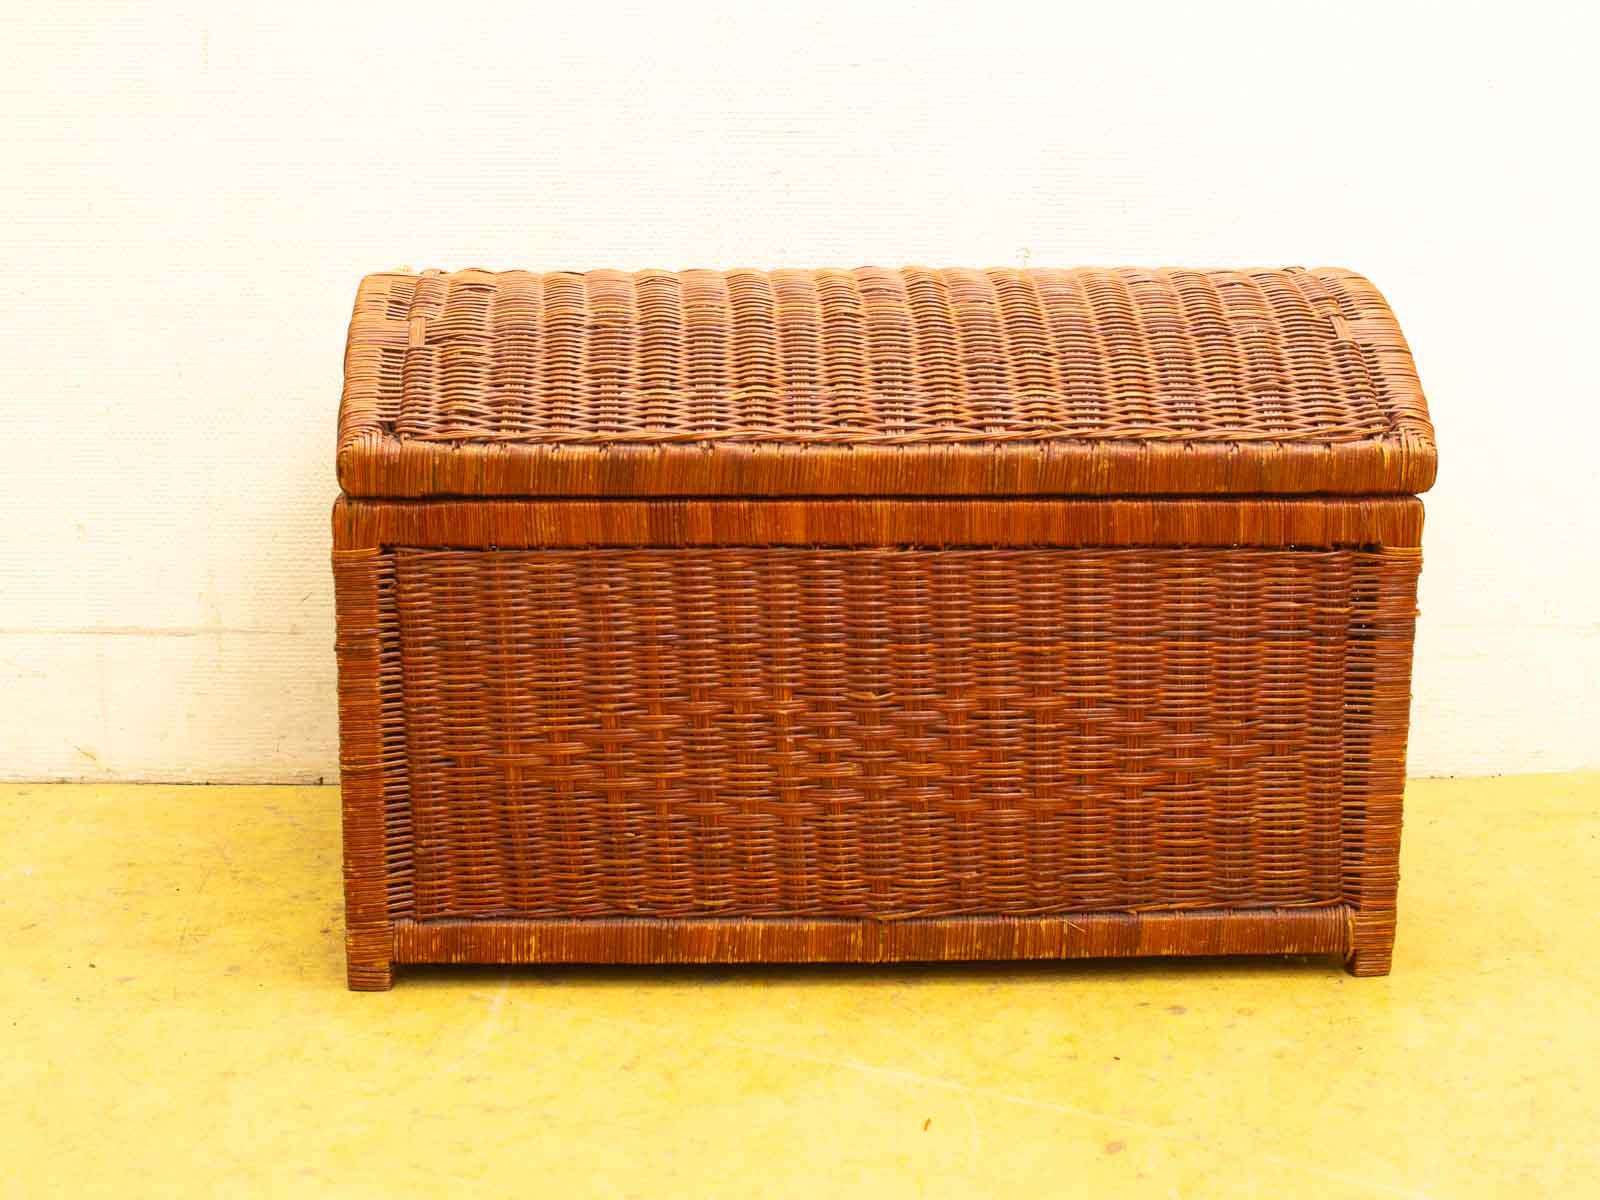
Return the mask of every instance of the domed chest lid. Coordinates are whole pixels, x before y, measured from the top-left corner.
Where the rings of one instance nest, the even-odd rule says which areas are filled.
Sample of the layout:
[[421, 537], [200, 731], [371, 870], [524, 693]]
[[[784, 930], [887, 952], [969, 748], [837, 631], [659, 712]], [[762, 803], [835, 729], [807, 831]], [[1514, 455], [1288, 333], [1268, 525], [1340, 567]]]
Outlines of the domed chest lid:
[[1407, 345], [1383, 297], [1362, 277], [1341, 269], [1209, 271], [1166, 269], [979, 270], [869, 267], [852, 270], [374, 274], [360, 284], [347, 347], [338, 452], [339, 479], [347, 494], [372, 497], [567, 496], [1406, 494], [1427, 489], [1437, 463], [1427, 408]]

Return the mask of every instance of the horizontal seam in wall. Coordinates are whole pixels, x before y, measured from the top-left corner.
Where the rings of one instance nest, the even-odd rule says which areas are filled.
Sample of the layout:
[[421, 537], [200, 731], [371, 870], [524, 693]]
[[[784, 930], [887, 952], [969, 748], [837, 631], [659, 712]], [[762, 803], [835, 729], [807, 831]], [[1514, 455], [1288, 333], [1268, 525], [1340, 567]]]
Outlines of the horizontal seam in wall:
[[213, 635], [237, 635], [290, 637], [301, 636], [306, 630], [215, 626], [165, 627], [112, 627], [1, 627], [0, 636], [96, 636], [119, 637], [194, 637]]

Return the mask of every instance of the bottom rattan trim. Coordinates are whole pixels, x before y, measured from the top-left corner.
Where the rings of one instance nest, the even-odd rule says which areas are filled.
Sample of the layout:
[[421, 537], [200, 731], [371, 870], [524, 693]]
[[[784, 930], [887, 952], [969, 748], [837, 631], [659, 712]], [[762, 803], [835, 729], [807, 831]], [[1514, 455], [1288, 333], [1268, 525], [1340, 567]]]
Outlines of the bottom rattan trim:
[[[1104, 913], [1025, 917], [962, 917], [881, 921], [869, 919], [659, 919], [400, 921], [394, 927], [393, 960], [398, 963], [480, 963], [513, 964], [604, 963], [653, 964], [943, 961], [1148, 956], [1349, 953], [1352, 943], [1352, 908], [1338, 905], [1317, 908], [1145, 913]], [[384, 986], [387, 981], [376, 977], [368, 986]]]

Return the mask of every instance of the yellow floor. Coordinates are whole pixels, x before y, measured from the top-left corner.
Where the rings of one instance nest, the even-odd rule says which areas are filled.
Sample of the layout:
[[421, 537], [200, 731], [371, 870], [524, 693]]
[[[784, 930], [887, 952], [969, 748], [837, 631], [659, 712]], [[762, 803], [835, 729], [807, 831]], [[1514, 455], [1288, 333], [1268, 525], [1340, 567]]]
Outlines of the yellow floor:
[[1409, 791], [1399, 943], [1391, 978], [1356, 981], [1322, 960], [1046, 964], [931, 968], [431, 970], [404, 975], [390, 994], [348, 994], [342, 983], [337, 796], [333, 789], [34, 786], [0, 787], [0, 1017], [9, 1028], [0, 1062], [0, 1194], [23, 1196], [597, 1196], [682, 1197], [985, 1196], [1600, 1196], [1600, 966], [1593, 954], [1600, 775], [1415, 782]]

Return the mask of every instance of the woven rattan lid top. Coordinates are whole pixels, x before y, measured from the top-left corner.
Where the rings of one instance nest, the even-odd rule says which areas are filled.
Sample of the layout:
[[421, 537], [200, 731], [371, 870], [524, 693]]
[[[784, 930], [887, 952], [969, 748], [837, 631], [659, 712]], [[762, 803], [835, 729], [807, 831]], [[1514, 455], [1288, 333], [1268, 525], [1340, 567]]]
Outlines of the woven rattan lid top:
[[359, 289], [349, 337], [338, 456], [340, 482], [350, 495], [1068, 495], [1406, 493], [1426, 490], [1436, 473], [1432, 429], [1409, 349], [1384, 299], [1364, 278], [1343, 270], [858, 270], [395, 274], [368, 276]]

